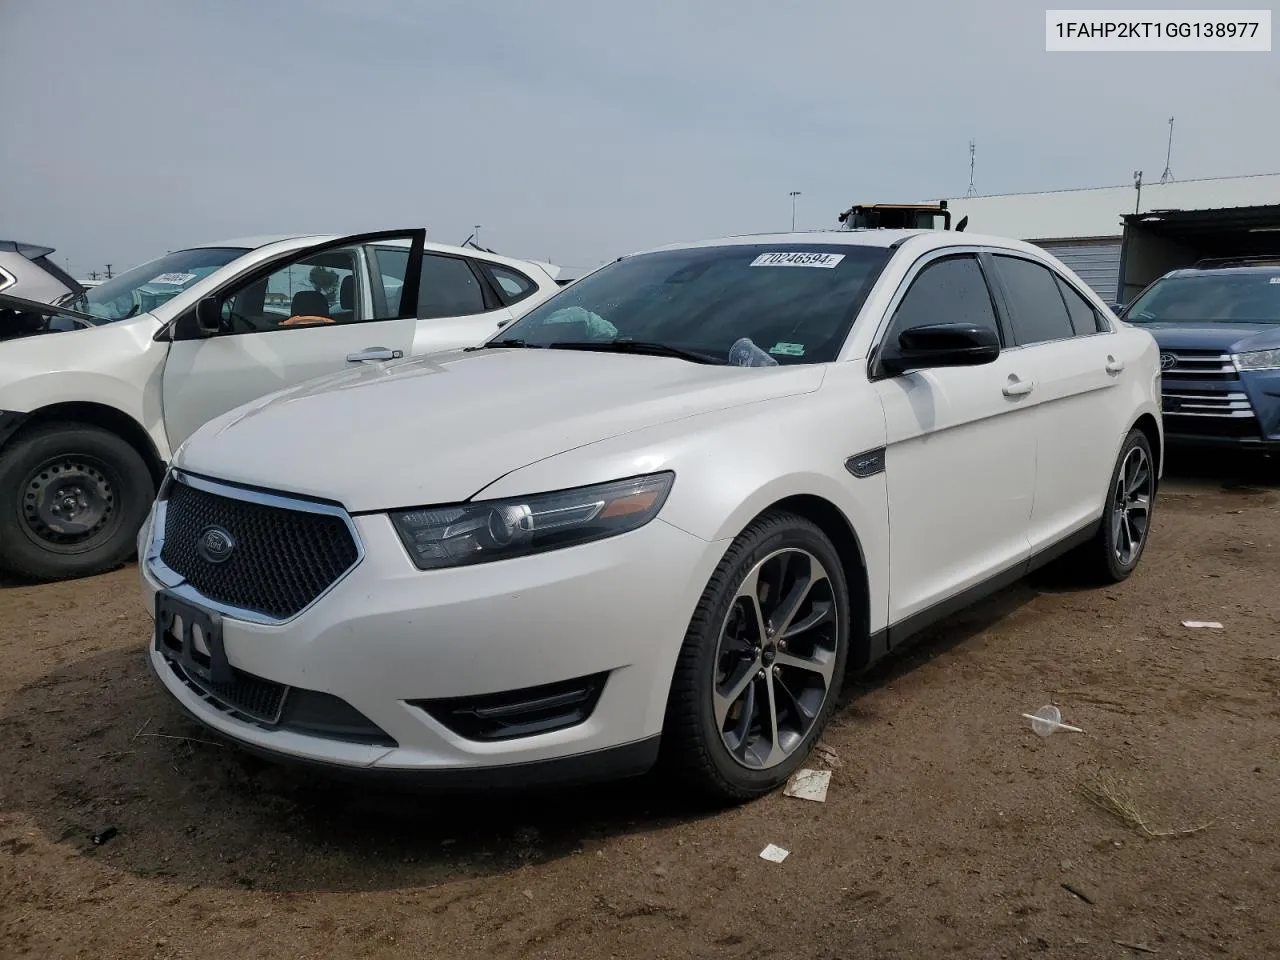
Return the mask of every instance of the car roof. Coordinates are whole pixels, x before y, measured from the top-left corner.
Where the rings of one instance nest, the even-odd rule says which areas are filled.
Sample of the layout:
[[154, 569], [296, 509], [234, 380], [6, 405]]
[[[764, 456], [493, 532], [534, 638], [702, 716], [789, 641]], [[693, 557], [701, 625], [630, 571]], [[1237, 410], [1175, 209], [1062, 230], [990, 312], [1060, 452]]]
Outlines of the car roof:
[[807, 231], [739, 235], [703, 241], [669, 244], [639, 252], [646, 253], [724, 246], [745, 245], [817, 244], [887, 248], [900, 246], [910, 241], [915, 249], [932, 249], [959, 246], [995, 246], [1027, 253], [1044, 258], [1046, 251], [1024, 241], [986, 235], [927, 229], [856, 229], [851, 230]]
[[[263, 235], [237, 238], [218, 242], [195, 243], [184, 249], [232, 248], [243, 248], [251, 250], [282, 242], [304, 240], [318, 243], [330, 238], [330, 235], [322, 235], [298, 233], [292, 234]], [[335, 240], [337, 235], [332, 235]]]
[[[279, 234], [246, 237], [217, 242], [195, 244], [182, 249], [238, 248], [252, 251], [279, 244], [288, 247], [302, 247], [339, 240], [345, 235], [339, 234]], [[554, 280], [559, 274], [561, 269], [554, 264], [498, 254], [472, 248], [440, 243], [427, 240], [424, 244], [424, 250], [466, 256], [496, 263], [525, 267], [534, 265]], [[409, 246], [409, 240], [389, 240], [391, 246]]]
[[0, 240], [0, 251], [20, 254], [28, 259], [35, 259], [41, 256], [47, 256], [55, 252], [55, 248], [21, 241], [7, 240]]
[[1173, 270], [1165, 276], [1174, 277], [1181, 277], [1194, 276], [1198, 277], [1249, 274], [1266, 276], [1280, 274], [1280, 262], [1268, 265], [1255, 263], [1198, 268], [1192, 267]]

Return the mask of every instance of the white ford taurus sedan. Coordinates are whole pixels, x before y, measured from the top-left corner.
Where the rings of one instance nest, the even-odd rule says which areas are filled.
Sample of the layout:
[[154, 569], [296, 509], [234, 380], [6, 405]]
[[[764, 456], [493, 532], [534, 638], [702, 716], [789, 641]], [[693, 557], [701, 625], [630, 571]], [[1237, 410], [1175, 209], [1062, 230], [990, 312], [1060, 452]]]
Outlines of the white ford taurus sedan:
[[417, 774], [445, 785], [522, 784], [625, 776], [662, 763], [709, 795], [739, 801], [777, 787], [802, 763], [831, 714], [843, 676], [881, 658], [931, 622], [1068, 551], [1101, 581], [1119, 581], [1135, 570], [1147, 541], [1162, 457], [1158, 353], [1151, 335], [1125, 325], [1057, 259], [1025, 243], [940, 231], [858, 231], [745, 237], [666, 248], [622, 258], [564, 289], [479, 347], [436, 357], [370, 364], [242, 406], [200, 428], [176, 455], [139, 543], [146, 596], [157, 621], [148, 661], [173, 700], [202, 724], [259, 753], [352, 771]]

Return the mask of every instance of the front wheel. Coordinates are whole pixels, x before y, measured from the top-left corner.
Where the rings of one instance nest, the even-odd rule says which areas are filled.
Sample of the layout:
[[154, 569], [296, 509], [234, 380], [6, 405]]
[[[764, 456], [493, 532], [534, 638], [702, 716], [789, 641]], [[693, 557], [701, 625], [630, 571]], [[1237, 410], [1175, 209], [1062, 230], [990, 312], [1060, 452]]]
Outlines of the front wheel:
[[136, 549], [135, 539], [156, 492], [151, 474], [141, 455], [119, 436], [94, 426], [62, 423], [38, 426], [17, 437], [0, 454], [0, 570], [27, 579], [46, 581], [76, 578], [104, 572], [124, 564]]
[[1126, 579], [1136, 568], [1148, 542], [1154, 505], [1157, 468], [1149, 441], [1140, 430], [1134, 429], [1130, 433], [1121, 448], [1110, 482], [1104, 514], [1096, 536], [1081, 548], [1077, 558], [1082, 573], [1092, 581], [1104, 583], [1118, 583]]
[[839, 556], [828, 537], [811, 520], [777, 511], [754, 521], [734, 542], [712, 576], [690, 623], [674, 674], [663, 737], [663, 751], [669, 767], [698, 792], [720, 801], [742, 801], [773, 790], [799, 768], [822, 732], [835, 705], [847, 658], [850, 619], [848, 593]]

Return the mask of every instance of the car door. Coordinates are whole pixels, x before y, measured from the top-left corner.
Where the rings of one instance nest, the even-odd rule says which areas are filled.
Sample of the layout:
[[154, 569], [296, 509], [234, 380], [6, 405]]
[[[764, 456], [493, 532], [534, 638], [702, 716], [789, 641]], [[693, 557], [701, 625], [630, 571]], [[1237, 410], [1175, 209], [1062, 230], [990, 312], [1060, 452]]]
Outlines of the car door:
[[[457, 349], [478, 344], [490, 337], [500, 326], [512, 320], [513, 316], [499, 290], [475, 261], [462, 255], [429, 250], [421, 256], [421, 277], [411, 349], [414, 356]], [[399, 254], [381, 245], [375, 251], [379, 263], [395, 263], [393, 273], [401, 272]]]
[[[170, 447], [175, 448], [203, 423], [244, 403], [295, 384], [363, 362], [377, 362], [408, 354], [413, 342], [421, 250], [426, 232], [407, 230], [354, 235], [280, 255], [227, 281], [212, 294], [222, 326], [216, 335], [202, 335], [190, 316], [178, 317], [171, 328], [171, 344], [163, 375], [164, 420]], [[401, 242], [406, 253], [398, 276], [369, 268], [375, 246]]]
[[1115, 390], [1122, 381], [1123, 361], [1118, 355], [1109, 323], [1065, 275], [1038, 260], [1004, 251], [990, 255], [993, 274], [1017, 351], [1024, 359], [1032, 382], [1038, 440], [1035, 502], [1028, 533], [1033, 553], [1049, 548], [1095, 521], [1102, 512], [1117, 450], [1127, 427], [1128, 406], [1115, 403]]
[[[1004, 350], [994, 362], [978, 366], [923, 369], [888, 377], [876, 369], [873, 352], [870, 373], [886, 414], [886, 476], [890, 527], [889, 620], [891, 627], [955, 597], [1003, 572], [1017, 569], [1030, 553], [1026, 532], [1032, 510], [1035, 475], [1036, 437], [1025, 390], [1028, 374], [1025, 359]], [[946, 251], [916, 262], [890, 309], [885, 338], [896, 338], [906, 329], [933, 323], [968, 322], [993, 328], [1007, 341], [977, 252]]]

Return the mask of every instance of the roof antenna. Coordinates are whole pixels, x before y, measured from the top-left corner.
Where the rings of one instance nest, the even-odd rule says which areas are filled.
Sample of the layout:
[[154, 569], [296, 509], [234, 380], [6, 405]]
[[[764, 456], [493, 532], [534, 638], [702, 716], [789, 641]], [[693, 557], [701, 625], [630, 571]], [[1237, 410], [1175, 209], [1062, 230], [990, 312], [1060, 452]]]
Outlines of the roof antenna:
[[975, 157], [975, 141], [971, 138], [969, 142], [969, 156], [970, 178], [968, 188], [965, 197], [977, 197], [974, 181]]
[[1169, 127], [1168, 145], [1167, 150], [1166, 165], [1159, 181], [1160, 184], [1168, 183], [1174, 179], [1170, 166], [1171, 160], [1172, 138], [1174, 122], [1174, 118], [1170, 117], [1168, 121]]
[[959, 222], [955, 228], [955, 232], [963, 232], [967, 226], [969, 221], [969, 217], [966, 214]]

